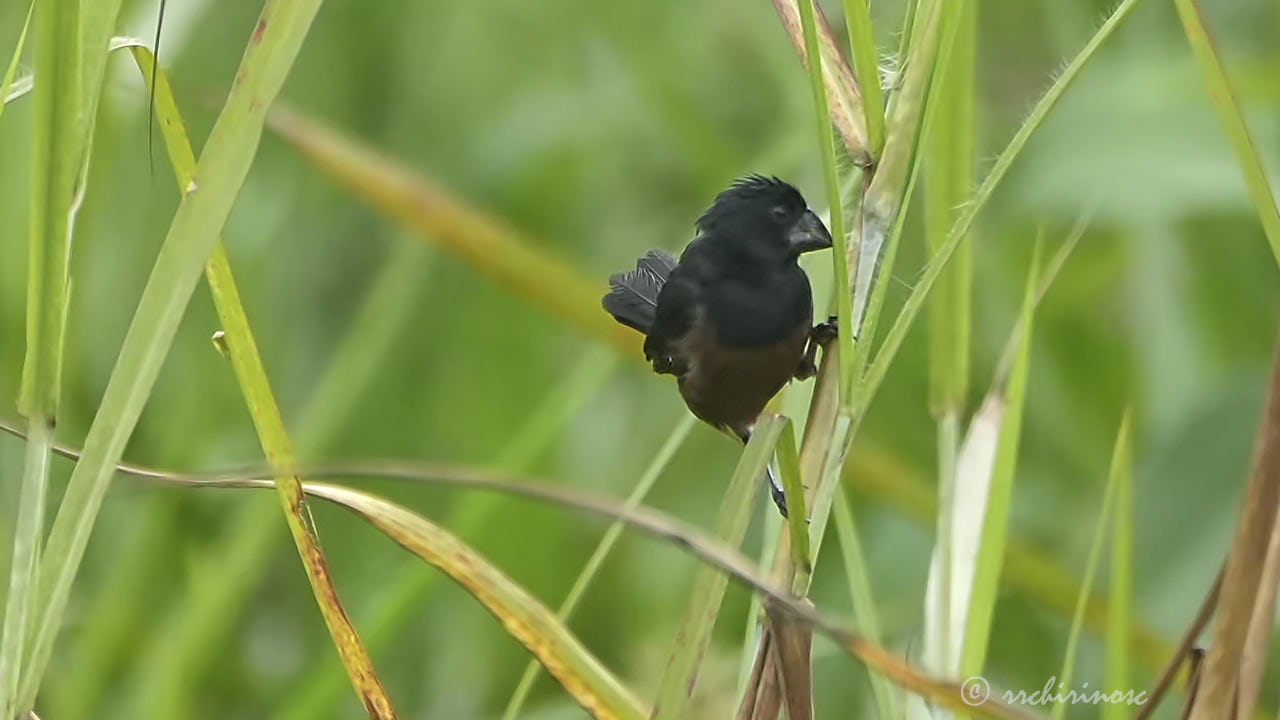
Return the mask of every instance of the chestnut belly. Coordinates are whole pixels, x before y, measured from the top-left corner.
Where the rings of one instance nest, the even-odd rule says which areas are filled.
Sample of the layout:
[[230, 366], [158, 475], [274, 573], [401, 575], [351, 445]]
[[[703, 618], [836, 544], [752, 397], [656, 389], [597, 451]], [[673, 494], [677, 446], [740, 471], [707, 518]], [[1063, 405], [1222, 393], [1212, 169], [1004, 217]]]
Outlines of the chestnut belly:
[[[717, 344], [693, 348], [684, 356], [693, 360], [679, 379], [679, 389], [689, 408], [696, 416], [714, 426], [727, 428], [740, 437], [753, 425], [771, 398], [794, 376], [805, 351], [809, 330], [807, 322], [798, 332], [778, 343], [755, 347], [730, 347]], [[692, 343], [708, 340], [705, 336], [701, 338], [687, 338]]]

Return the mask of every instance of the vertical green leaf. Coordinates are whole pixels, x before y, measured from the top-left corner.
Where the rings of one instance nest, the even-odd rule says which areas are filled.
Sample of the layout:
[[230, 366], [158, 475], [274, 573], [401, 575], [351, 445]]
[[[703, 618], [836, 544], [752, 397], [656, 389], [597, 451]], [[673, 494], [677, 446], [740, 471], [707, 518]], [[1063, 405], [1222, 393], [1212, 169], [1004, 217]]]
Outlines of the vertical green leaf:
[[1015, 360], [1002, 392], [1004, 408], [985, 510], [981, 519], [981, 539], [965, 626], [960, 665], [960, 678], [981, 674], [984, 667], [1001, 570], [1005, 553], [1012, 493], [1016, 470], [1022, 418], [1030, 361], [1030, 353], [1036, 292], [1038, 284], [1040, 245], [1037, 240], [1026, 284], [1018, 325], [1021, 335]]
[[[1102, 502], [1090, 547], [1065, 650], [1062, 668], [1057, 677], [1062, 686], [1071, 688], [1077, 647], [1084, 622], [1084, 617], [1108, 529], [1112, 522], [1112, 506], [1128, 472], [1130, 439], [1130, 413], [1126, 411], [1118, 429]], [[1064, 719], [1067, 707], [1065, 695], [1061, 695], [1053, 708], [1053, 718]], [[1108, 652], [1114, 645], [1114, 639], [1110, 637], [1112, 616], [1109, 612], [1108, 621]], [[1123, 648], [1123, 637], [1120, 642]]]
[[[959, 0], [945, 5], [943, 22], [952, 41], [949, 55], [940, 55], [935, 83], [940, 83], [932, 101], [939, 103], [938, 112], [943, 121], [930, 124], [928, 137], [924, 139], [927, 155], [923, 170], [925, 197], [925, 241], [930, 256], [943, 246], [958, 211], [971, 194], [974, 113], [973, 88], [976, 0]], [[966, 399], [969, 365], [970, 293], [972, 270], [970, 243], [965, 243], [939, 278], [929, 304], [930, 402], [935, 418], [962, 411]]]
[[[1132, 589], [1133, 585], [1133, 467], [1131, 419], [1131, 410], [1126, 408], [1109, 471], [1109, 484], [1115, 483], [1115, 504], [1112, 519], [1113, 524], [1110, 563], [1110, 581], [1108, 597], [1105, 636], [1105, 670], [1103, 691], [1109, 694], [1116, 691], [1123, 693], [1132, 689], [1129, 667], [1129, 654], [1133, 605]], [[1127, 708], [1113, 703], [1103, 706], [1101, 720], [1122, 720], [1128, 716]]]
[[1256, 212], [1276, 260], [1280, 264], [1280, 215], [1266, 171], [1244, 118], [1233, 87], [1207, 29], [1200, 9], [1196, 0], [1173, 0], [1180, 18], [1188, 41], [1202, 70], [1204, 85], [1212, 100], [1228, 140], [1235, 154]]
[[779, 437], [776, 451], [788, 513], [787, 521], [792, 559], [797, 572], [792, 584], [799, 587], [807, 587], [813, 570], [808, 531], [809, 516], [805, 503], [805, 496], [794, 436], [793, 428], [788, 424]]
[[[236, 79], [208, 139], [196, 171], [197, 181], [184, 189], [184, 194], [141, 298], [100, 405], [86, 437], [83, 457], [75, 468], [51, 531], [39, 571], [39, 616], [31, 652], [30, 672], [23, 675], [20, 704], [29, 706], [34, 699], [49, 658], [89, 536], [118, 461], [155, 382], [182, 315], [255, 156], [267, 108], [278, 93], [320, 4], [320, 0], [268, 0], [252, 33]], [[41, 3], [41, 7], [62, 7], [68, 3]]]
[[885, 108], [875, 40], [867, 0], [844, 0], [844, 7], [854, 73], [863, 101], [863, 109], [868, 138], [868, 149], [873, 161], [878, 158], [884, 142], [885, 128]]
[[[275, 485], [280, 503], [320, 610], [354, 688], [371, 718], [395, 718], [395, 713], [359, 636], [347, 616], [331, 577], [310, 512], [305, 503], [300, 479], [294, 472], [295, 454], [241, 302], [225, 247], [218, 241], [206, 268], [206, 276], [223, 331], [223, 344], [248, 408], [263, 450], [276, 475]], [[145, 47], [131, 47], [136, 63], [153, 91], [163, 135], [179, 189], [195, 182], [196, 161], [166, 79], [150, 72], [157, 67], [154, 56]]]
[[[939, 504], [925, 615], [925, 655], [928, 668], [936, 672], [950, 672], [949, 661], [954, 657], [952, 620], [952, 507], [959, 440], [959, 427], [968, 391], [971, 264], [971, 243], [965, 243], [938, 280], [929, 307], [930, 406], [937, 423], [938, 481]], [[944, 4], [942, 21], [944, 42], [938, 60], [922, 131], [925, 159], [923, 164], [925, 232], [926, 247], [930, 256], [942, 246], [955, 217], [972, 190], [973, 99], [975, 0], [960, 0]]]
[[[89, 144], [89, 126], [85, 118], [79, 2], [46, 2], [28, 11], [28, 21], [35, 24], [34, 53], [36, 71], [45, 78], [35, 92], [35, 116], [32, 124], [31, 185], [28, 225], [28, 259], [25, 355], [18, 408], [28, 419], [32, 434], [28, 437], [15, 529], [3, 626], [0, 632], [0, 715], [7, 718], [26, 714], [35, 698], [25, 702], [19, 692], [21, 679], [31, 671], [23, 665], [27, 651], [27, 630], [38, 607], [36, 573], [44, 527], [50, 451], [57, 414], [68, 291], [72, 220], [78, 205], [77, 182]], [[7, 95], [26, 34], [25, 27], [6, 74], [3, 95]]]
[[[851, 283], [851, 269], [858, 264], [845, 229], [834, 133], [830, 119], [827, 92], [823, 77], [823, 63], [810, 61], [808, 65], [810, 85], [814, 103], [819, 149], [830, 212], [829, 224], [833, 242], [833, 262], [838, 323], [841, 330], [837, 339], [840, 349], [839, 397], [842, 408], [847, 409], [851, 407], [855, 371], [853, 349], [855, 332], [849, 332], [849, 328], [854, 328]], [[810, 58], [821, 58], [816, 26], [814, 0], [798, 0], [806, 54]]]

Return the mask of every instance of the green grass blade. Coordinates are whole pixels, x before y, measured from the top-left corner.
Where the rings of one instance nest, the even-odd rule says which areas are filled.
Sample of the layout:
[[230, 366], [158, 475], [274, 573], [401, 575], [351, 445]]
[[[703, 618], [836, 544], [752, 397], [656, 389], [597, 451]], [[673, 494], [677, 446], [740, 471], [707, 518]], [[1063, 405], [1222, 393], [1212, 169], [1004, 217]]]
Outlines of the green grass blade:
[[182, 315], [256, 153], [266, 110], [280, 89], [320, 4], [318, 0], [300, 0], [292, 3], [268, 2], [249, 42], [234, 86], [211, 132], [197, 168], [197, 182], [184, 189], [184, 195], [141, 298], [100, 405], [86, 437], [84, 455], [75, 468], [51, 531], [39, 572], [41, 613], [32, 646], [30, 673], [22, 679], [21, 704], [29, 705], [34, 699], [50, 655], [92, 527], [117, 462], [135, 426], [175, 334]]
[[1275, 258], [1280, 264], [1280, 213], [1261, 158], [1246, 123], [1235, 92], [1204, 21], [1200, 8], [1195, 0], [1174, 0], [1185, 33], [1203, 74], [1204, 85], [1212, 100], [1228, 140], [1235, 154], [1256, 212]]
[[[683, 616], [672, 654], [661, 680], [653, 716], [654, 720], [673, 720], [684, 717], [702, 659], [708, 645], [728, 579], [722, 571], [709, 567], [700, 567], [695, 574], [693, 588]], [[729, 483], [716, 524], [714, 536], [724, 545], [737, 548], [744, 536], [759, 488], [764, 484], [765, 468], [770, 461], [780, 436], [790, 425], [784, 416], [766, 413], [760, 419]]]
[[[1075, 663], [1076, 651], [1083, 625], [1085, 610], [1092, 588], [1108, 529], [1112, 522], [1112, 510], [1123, 476], [1127, 471], [1129, 456], [1130, 415], [1127, 411], [1121, 421], [1117, 434], [1102, 503], [1087, 558], [1079, 595], [1069, 631], [1062, 668], [1057, 677], [1062, 686], [1071, 689]], [[1067, 708], [1065, 695], [1061, 695], [1053, 708], [1052, 716], [1059, 719], [1064, 718]]]
[[14, 79], [6, 96], [0, 96], [5, 106], [6, 105], [30, 93], [34, 89], [33, 75], [28, 74], [24, 76]]
[[[859, 375], [854, 394], [854, 414], [859, 422], [879, 386], [868, 383], [867, 368], [889, 284], [887, 280], [893, 271], [897, 253], [905, 227], [906, 216], [918, 181], [923, 173], [924, 153], [915, 153], [902, 195], [901, 202], [895, 213], [894, 222], [873, 266], [869, 295], [864, 309], [854, 309], [861, 322], [860, 342], [855, 346], [857, 355], [854, 364]], [[941, 122], [939, 109], [944, 105], [938, 98], [943, 86], [935, 83], [930, 85], [930, 95], [924, 106], [924, 114], [921, 120], [921, 137], [929, 137], [935, 125]], [[941, 38], [941, 58], [949, 58], [955, 34], [954, 27]], [[861, 219], [867, 210], [865, 202], [857, 211], [859, 215], [859, 226], [864, 226]]]
[[[175, 601], [172, 612], [161, 621], [166, 631], [156, 633], [157, 642], [141, 654], [146, 658], [138, 668], [133, 716], [140, 718], [168, 718], [178, 713], [194, 679], [203, 677], [211, 657], [209, 647], [230, 632], [274, 556], [270, 549], [282, 538], [278, 509], [265, 502], [245, 502], [237, 510], [209, 555], [211, 564], [202, 571], [222, 581], [203, 584], [201, 592], [190, 592]], [[301, 452], [308, 454], [326, 448], [343, 429], [343, 424], [380, 367], [412, 307], [411, 300], [422, 283], [424, 251], [412, 243], [402, 242], [392, 245], [339, 346], [298, 417], [296, 439]], [[303, 675], [314, 679], [305, 684], [313, 701], [306, 717], [316, 715], [315, 707], [330, 707], [350, 685], [343, 670], [322, 653], [312, 660], [313, 670]], [[412, 571], [404, 573], [382, 593], [386, 606], [397, 608], [412, 604], [419, 595], [412, 589], [437, 577], [410, 560]], [[366, 644], [372, 652], [386, 643], [392, 632], [378, 632], [378, 624], [362, 622]], [[377, 619], [385, 613], [381, 605], [368, 615]], [[406, 602], [397, 599], [407, 594], [412, 598]]]
[[[18, 407], [33, 429], [26, 449], [2, 629], [0, 633], [0, 717], [21, 716], [31, 709], [35, 698], [24, 699], [20, 691], [22, 680], [32, 673], [25, 661], [28, 650], [28, 629], [39, 608], [37, 572], [44, 526], [51, 443], [58, 410], [63, 345], [69, 289], [69, 264], [74, 216], [79, 206], [77, 184], [90, 140], [90, 126], [85, 117], [79, 3], [44, 3], [28, 12], [27, 23], [35, 22], [35, 69], [46, 79], [36, 92], [31, 151], [31, 186], [28, 222], [28, 258], [25, 354]], [[13, 76], [27, 30], [25, 26], [5, 77], [5, 94]]]
[[[295, 455], [243, 307], [224, 245], [218, 242], [206, 267], [206, 276], [224, 335], [224, 345], [265, 454], [276, 471], [276, 489], [287, 522], [322, 615], [354, 688], [371, 718], [395, 718], [395, 712], [359, 636], [343, 608], [303, 496], [300, 478], [292, 471]], [[152, 93], [162, 132], [179, 189], [195, 183], [196, 160], [166, 79], [151, 74], [157, 67], [151, 51], [139, 45], [130, 50]]]
[[[674, 428], [671, 434], [659, 449], [626, 500], [624, 506], [629, 511], [642, 503], [677, 451], [684, 443], [693, 427], [695, 419], [692, 415], [684, 415]], [[615, 545], [623, 529], [621, 521], [615, 520], [608, 528], [571, 587], [557, 611], [557, 618], [565, 623], [571, 617], [582, 597]], [[502, 720], [516, 720], [537, 678], [541, 664], [532, 660], [525, 670], [503, 713]]]
[[[132, 683], [132, 718], [161, 720], [184, 714], [185, 700], [196, 679], [204, 677], [215, 654], [210, 648], [231, 632], [274, 558], [273, 548], [283, 537], [278, 508], [260, 498], [240, 504], [208, 554], [210, 559], [203, 572], [220, 580], [215, 583], [201, 583], [198, 591], [189, 591], [175, 600], [142, 656]], [[343, 424], [377, 372], [408, 316], [424, 271], [421, 248], [406, 242], [393, 245], [339, 346], [298, 417], [296, 439], [301, 452], [308, 454], [327, 448], [343, 428]], [[323, 707], [332, 706], [349, 685], [343, 669], [328, 656], [318, 653], [311, 663], [319, 669], [304, 676], [323, 676], [325, 689], [313, 691]], [[385, 592], [394, 598], [400, 587], [424, 576], [435, 578], [435, 573], [422, 572], [418, 562], [411, 563], [418, 571]], [[368, 648], [375, 652], [380, 644], [374, 625], [362, 623]]]
[[27, 15], [17, 41], [12, 57], [4, 75], [0, 82], [0, 115], [9, 100], [10, 90], [21, 58], [27, 34], [31, 21], [35, 5], [34, 0], [29, 5]]
[[1026, 285], [1018, 326], [1021, 334], [1017, 356], [1004, 387], [994, 390], [1002, 396], [1004, 411], [1000, 421], [998, 438], [984, 512], [981, 518], [981, 536], [964, 626], [964, 635], [960, 659], [960, 677], [967, 677], [981, 673], [984, 666], [1003, 561], [1007, 548], [1007, 533], [1030, 360], [1030, 353], [1036, 293], [1038, 285], [1040, 244], [1037, 240]]
[[954, 495], [957, 482], [957, 467], [960, 453], [959, 434], [959, 417], [957, 413], [949, 413], [938, 419], [937, 430], [938, 478], [937, 507], [934, 544], [926, 586], [924, 620], [924, 666], [937, 673], [945, 674], [955, 653], [953, 648], [952, 603], [953, 558], [955, 551], [953, 544]]
[[1029, 139], [1097, 51], [1131, 13], [1141, 0], [1123, 0], [1078, 54], [1064, 69], [1033, 109], [998, 158], [971, 199], [966, 204], [951, 227], [945, 242], [931, 257], [921, 277], [910, 294], [872, 362], [865, 381], [871, 394], [883, 380], [907, 333], [923, 306], [923, 302], [961, 243], [966, 240], [975, 218], [984, 207]]
[[873, 280], [881, 263], [881, 255], [889, 235], [904, 204], [910, 175], [915, 165], [919, 139], [936, 58], [946, 59], [944, 55], [938, 53], [943, 2], [939, 0], [923, 0], [917, 11], [916, 24], [902, 81], [902, 87], [896, 98], [889, 121], [883, 154], [863, 200], [859, 230], [860, 246], [857, 251], [859, 263], [854, 281], [855, 297], [853, 302], [854, 326], [861, 338], [866, 336], [861, 333]]
[[[845, 226], [834, 133], [830, 116], [829, 101], [823, 75], [823, 62], [808, 62], [808, 70], [821, 159], [827, 197], [830, 208], [829, 218], [830, 230], [833, 240], [833, 261], [837, 315], [840, 328], [852, 328], [852, 313], [851, 270], [857, 265]], [[851, 400], [854, 377], [853, 333], [840, 332], [837, 340], [840, 345], [840, 396], [843, 407]], [[807, 58], [820, 57], [814, 0], [798, 0], [803, 35]]]
[[6, 718], [19, 715], [17, 695], [24, 651], [25, 631], [34, 609], [35, 571], [39, 556], [39, 542], [42, 534], [47, 490], [52, 429], [43, 419], [37, 418], [27, 442], [23, 477], [14, 531], [13, 557], [10, 567], [10, 576], [4, 616], [3, 646], [0, 650], [0, 708]]
[[[866, 573], [866, 565], [853, 515], [845, 489], [841, 484], [833, 504], [836, 521], [836, 528], [853, 606], [855, 627], [869, 642], [881, 644], [882, 632], [869, 579]], [[896, 692], [885, 676], [870, 672], [870, 681], [878, 718], [901, 718], [902, 714]]]
[[[973, 99], [975, 0], [960, 0], [945, 4], [943, 22], [951, 41], [949, 51], [940, 55], [935, 77], [936, 91], [930, 101], [938, 103], [937, 113], [946, 121], [929, 123], [928, 134], [923, 141], [928, 160], [923, 167], [925, 231], [926, 248], [931, 256], [941, 248], [960, 208], [971, 193], [973, 133]], [[970, 308], [972, 273], [971, 243], [965, 243], [940, 277], [929, 304], [930, 406], [936, 418], [963, 411], [968, 389]]]
[[901, 28], [899, 32], [899, 46], [894, 58], [895, 62], [900, 66], [905, 63], [905, 59], [908, 53], [910, 40], [914, 29], [914, 23], [918, 0], [907, 0], [904, 9]]
[[[1132, 578], [1133, 574], [1133, 460], [1131, 422], [1131, 411], [1126, 409], [1122, 423], [1122, 436], [1118, 436], [1111, 464], [1109, 483], [1115, 483], [1115, 503], [1112, 518], [1113, 523], [1110, 564], [1110, 577], [1105, 638], [1105, 666], [1103, 692], [1109, 694], [1118, 690], [1122, 694], [1132, 689], [1129, 667], [1129, 650], [1133, 616]], [[1122, 705], [1112, 703], [1105, 706], [1101, 713], [1102, 720], [1124, 720], [1128, 711]]]
[[809, 517], [805, 504], [804, 490], [794, 436], [794, 431], [789, 422], [779, 437], [776, 451], [788, 512], [787, 524], [793, 565], [796, 567], [797, 577], [793, 582], [806, 588], [813, 571], [808, 529]]
[[[867, 383], [866, 370], [888, 287], [886, 280], [892, 272], [905, 225], [906, 216], [918, 181], [922, 173], [924, 153], [915, 152], [900, 196], [892, 209], [892, 225], [887, 228], [881, 225], [884, 217], [876, 219], [868, 226], [866, 219], [872, 208], [866, 200], [857, 210], [859, 214], [858, 226], [862, 229], [863, 248], [858, 253], [873, 256], [873, 261], [859, 272], [858, 283], [862, 283], [864, 277], [870, 278], [869, 289], [865, 302], [861, 300], [864, 285], [860, 284], [856, 288], [854, 310], [860, 329], [861, 342], [856, 345], [857, 357], [854, 364], [859, 376], [854, 392], [853, 411], [859, 422], [878, 386]], [[939, 111], [943, 104], [937, 97], [942, 86], [933, 82], [919, 122], [921, 137], [929, 137], [933, 126], [938, 123]], [[940, 39], [940, 62], [949, 57], [955, 33], [953, 25]], [[883, 206], [878, 212], [888, 212]], [[883, 236], [887, 229], [887, 241]]]
[[879, 157], [884, 142], [885, 130], [885, 108], [877, 55], [877, 49], [867, 0], [844, 0], [845, 17], [850, 43], [850, 53], [856, 80], [862, 96], [863, 109], [867, 131], [869, 151], [873, 161]]

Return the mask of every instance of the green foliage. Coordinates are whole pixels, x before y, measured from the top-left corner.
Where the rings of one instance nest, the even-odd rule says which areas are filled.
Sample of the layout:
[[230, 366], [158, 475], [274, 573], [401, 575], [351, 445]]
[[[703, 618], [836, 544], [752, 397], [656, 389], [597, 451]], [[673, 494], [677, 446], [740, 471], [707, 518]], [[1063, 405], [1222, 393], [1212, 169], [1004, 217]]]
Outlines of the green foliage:
[[[945, 11], [916, 146], [903, 170], [902, 211], [887, 235], [863, 330], [847, 362], [864, 369], [856, 424], [836, 425], [836, 441], [855, 434], [841, 488], [826, 484], [845, 561], [820, 555], [824, 522], [810, 525], [813, 603], [843, 614], [854, 591], [854, 624], [898, 658], [919, 665], [923, 585], [934, 540], [934, 450], [949, 447], [930, 418], [943, 366], [958, 379], [960, 351], [932, 349], [967, 315], [968, 376], [990, 378], [1018, 309], [1033, 227], [1055, 237], [1097, 196], [1092, 228], [1038, 310], [1018, 469], [986, 671], [997, 688], [1037, 688], [1060, 665], [1087, 555], [1117, 408], [1133, 399], [1134, 482], [1116, 489], [1110, 583], [1087, 598], [1078, 644], [1076, 682], [1141, 689], [1218, 560], [1203, 538], [1229, 532], [1277, 312], [1263, 169], [1275, 166], [1274, 2], [1201, 3], [1194, 21], [1215, 40], [1190, 52], [1173, 7], [1124, 2], [1078, 59], [1060, 72], [1116, 2], [982, 4], [973, 27], [972, 131], [941, 94], [963, 69], [964, 31], [948, 52]], [[529, 473], [573, 489], [625, 498], [683, 411], [669, 381], [642, 369], [637, 339], [598, 310], [606, 277], [649, 247], [681, 247], [697, 214], [733, 176], [760, 171], [796, 181], [816, 207], [829, 195], [815, 137], [814, 93], [774, 10], [720, 0], [555, 6], [486, 0], [462, 4], [326, 4], [281, 95], [294, 109], [449, 194], [456, 224], [417, 225], [333, 182], [277, 138], [265, 139], [223, 231], [281, 411], [302, 457], [403, 457]], [[43, 718], [138, 718], [172, 706], [191, 716], [346, 718], [359, 714], [269, 494], [166, 489], [130, 478], [106, 493], [36, 707]], [[318, 506], [314, 511], [337, 584], [398, 708], [407, 716], [492, 717], [501, 712], [530, 657], [469, 595], [346, 514]], [[57, 439], [82, 445], [176, 205], [163, 172], [147, 156], [145, 89], [122, 66], [107, 77], [71, 262]], [[200, 292], [183, 312], [170, 351], [149, 357], [157, 380], [124, 455], [145, 464], [189, 469], [241, 465], [261, 456], [232, 375], [208, 341], [219, 320]], [[696, 566], [678, 550], [622, 534], [574, 613], [573, 633], [642, 703], [654, 700]], [[574, 585], [606, 524], [505, 496], [344, 477], [445, 527], [552, 609]], [[11, 73], [20, 92], [34, 69], [36, 92], [4, 107], [0, 122], [0, 391], [12, 414], [26, 353], [27, 223], [41, 72], [35, 52]], [[259, 7], [197, 0], [169, 5], [162, 59], [200, 147], [213, 125]], [[889, 118], [900, 112], [911, 37], [924, 29], [931, 2], [822, 2], [860, 79], [882, 64]], [[645, 502], [710, 528], [740, 449], [697, 425]], [[708, 639], [688, 717], [729, 715], [738, 700], [734, 678], [754, 648], [747, 596], [730, 586]], [[815, 718], [883, 717], [887, 686], [819, 637], [814, 646]], [[846, 236], [858, 241], [862, 171], [833, 143]], [[583, 714], [559, 684], [535, 683], [520, 716], [552, 720]], [[980, 190], [976, 195], [932, 193], [947, 166], [967, 137]], [[498, 227], [534, 252], [465, 254], [467, 229]], [[769, 559], [779, 518], [758, 489], [752, 513], [774, 525], [746, 530], [744, 552]], [[0, 439], [0, 475], [16, 479], [39, 445]], [[28, 4], [0, 5], [0, 49], [16, 48]], [[14, 527], [18, 481], [0, 484], [0, 532]], [[804, 484], [839, 466], [800, 444]], [[949, 280], [972, 259], [971, 308], [961, 311]], [[955, 387], [953, 438], [960, 438], [973, 401]], [[864, 86], [858, 115], [874, 148], [875, 105]], [[126, 27], [144, 34], [153, 8], [129, 3]], [[826, 253], [804, 258], [816, 286], [833, 274]], [[49, 498], [59, 500], [68, 464], [51, 462]], [[810, 401], [808, 383], [793, 386], [795, 421]], [[1273, 714], [1277, 687], [1266, 681], [1261, 706]], [[897, 319], [876, 332], [874, 306]], [[841, 520], [844, 489], [858, 525]], [[1018, 128], [1041, 88], [1051, 91]], [[457, 225], [470, 211], [489, 225]], [[909, 332], [922, 309], [931, 327]]]

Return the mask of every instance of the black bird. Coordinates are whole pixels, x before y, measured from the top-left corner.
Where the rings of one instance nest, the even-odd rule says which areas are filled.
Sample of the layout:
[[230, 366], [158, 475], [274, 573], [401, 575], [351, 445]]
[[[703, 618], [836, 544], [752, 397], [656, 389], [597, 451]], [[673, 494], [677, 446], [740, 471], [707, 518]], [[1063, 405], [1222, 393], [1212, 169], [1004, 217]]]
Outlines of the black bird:
[[[758, 418], [770, 399], [792, 378], [805, 379], [814, 375], [816, 350], [835, 336], [834, 319], [812, 328], [812, 295], [808, 278], [796, 261], [801, 253], [832, 247], [831, 235], [795, 187], [779, 179], [753, 175], [739, 180], [720, 194], [696, 223], [697, 234], [678, 259], [663, 250], [651, 250], [637, 261], [635, 270], [610, 276], [610, 290], [603, 298], [603, 307], [620, 322], [645, 334], [644, 352], [656, 373], [676, 375], [682, 397], [696, 417], [746, 443]], [[770, 470], [768, 476], [772, 498], [784, 517], [787, 513], [783, 491]]]

